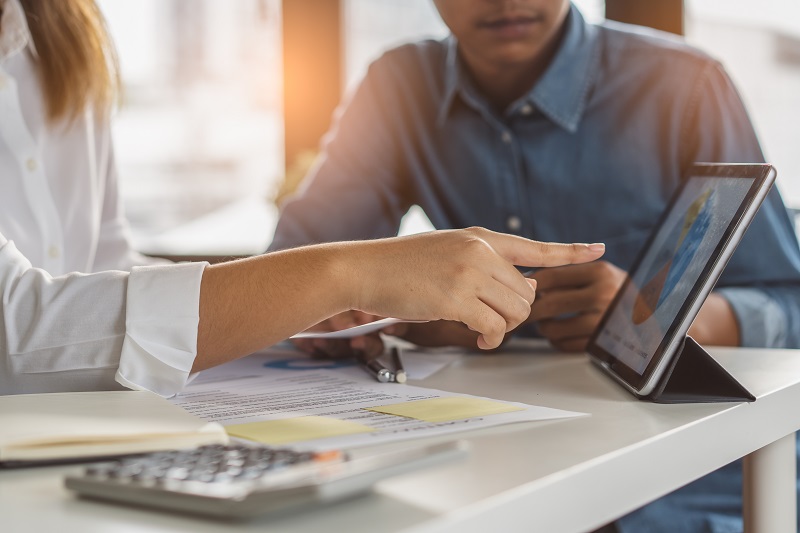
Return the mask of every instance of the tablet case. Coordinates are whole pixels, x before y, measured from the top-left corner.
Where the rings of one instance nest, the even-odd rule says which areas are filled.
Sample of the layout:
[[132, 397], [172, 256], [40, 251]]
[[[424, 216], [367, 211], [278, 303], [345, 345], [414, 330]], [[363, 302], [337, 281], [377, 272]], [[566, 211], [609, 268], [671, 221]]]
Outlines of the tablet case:
[[757, 399], [729, 373], [691, 337], [687, 336], [656, 387], [649, 395], [640, 398], [657, 403], [701, 403], [746, 401], [751, 402]]

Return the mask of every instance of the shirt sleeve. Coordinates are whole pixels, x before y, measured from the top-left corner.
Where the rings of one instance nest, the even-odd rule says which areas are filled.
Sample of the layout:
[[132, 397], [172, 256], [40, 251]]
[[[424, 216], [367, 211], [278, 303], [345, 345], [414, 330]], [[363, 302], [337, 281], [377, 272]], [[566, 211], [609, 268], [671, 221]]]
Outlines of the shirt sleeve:
[[[777, 187], [773, 187], [744, 236], [717, 284], [717, 292], [728, 300], [740, 325], [742, 345], [751, 347], [800, 348], [800, 250], [794, 228]], [[684, 176], [688, 173], [691, 163], [702, 162], [759, 163], [765, 160], [755, 132], [742, 101], [732, 82], [719, 63], [709, 61], [696, 84], [695, 93], [687, 113], [683, 152]]]
[[206, 263], [193, 263], [165, 266], [134, 268], [132, 272], [108, 271], [92, 274], [75, 273], [56, 277], [32, 266], [13, 244], [0, 235], [0, 394], [115, 389], [121, 386], [154, 392], [163, 396], [171, 396], [180, 391], [185, 384], [196, 355], [200, 283]]
[[284, 206], [270, 249], [275, 250], [304, 244], [345, 240], [378, 238], [396, 235], [402, 217], [410, 206], [402, 193], [401, 162], [396, 125], [398, 118], [394, 116], [390, 81], [395, 71], [390, 58], [384, 57], [371, 66], [365, 78], [347, 103], [337, 111], [333, 127], [323, 140], [323, 150], [298, 194]]

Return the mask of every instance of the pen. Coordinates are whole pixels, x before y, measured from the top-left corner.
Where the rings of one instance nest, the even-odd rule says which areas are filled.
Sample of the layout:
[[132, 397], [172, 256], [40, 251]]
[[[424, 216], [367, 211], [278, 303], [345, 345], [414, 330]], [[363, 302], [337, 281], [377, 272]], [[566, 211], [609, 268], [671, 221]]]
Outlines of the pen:
[[394, 379], [392, 372], [384, 367], [377, 359], [368, 359], [361, 351], [357, 355], [358, 362], [365, 371], [376, 378], [378, 382], [385, 383]]
[[394, 347], [391, 349], [392, 361], [394, 368], [394, 381], [398, 383], [405, 383], [407, 379], [407, 375], [404, 369], [400, 355], [400, 351], [398, 347]]

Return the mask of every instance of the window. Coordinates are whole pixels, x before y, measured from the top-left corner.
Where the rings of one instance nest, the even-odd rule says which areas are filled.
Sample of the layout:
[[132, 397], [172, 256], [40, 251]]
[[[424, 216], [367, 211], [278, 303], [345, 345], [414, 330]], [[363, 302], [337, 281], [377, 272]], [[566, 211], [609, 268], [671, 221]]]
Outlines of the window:
[[759, 135], [767, 161], [774, 164], [778, 172], [778, 185], [788, 206], [800, 208], [800, 4], [795, 0], [764, 0], [757, 2], [745, 0], [686, 0], [686, 28], [687, 40], [720, 60], [738, 87]]
[[[118, 48], [125, 94], [115, 121], [116, 154], [124, 203], [132, 226], [134, 246], [147, 252], [182, 255], [233, 255], [261, 252], [269, 242], [278, 214], [271, 201], [284, 176], [282, 95], [281, 0], [140, 0], [135, 3], [99, 0]], [[781, 188], [788, 205], [800, 208], [800, 55], [800, 4], [793, 0], [686, 0], [686, 39], [722, 60], [739, 88], [750, 111], [769, 161], [777, 166]], [[344, 77], [347, 90], [359, 82], [369, 64], [386, 49], [411, 40], [443, 37], [448, 34], [431, 0], [344, 0]], [[604, 17], [604, 0], [580, 0], [575, 2], [589, 22], [600, 22]], [[414, 210], [405, 223], [403, 232], [426, 230], [430, 225], [419, 210]]]
[[134, 246], [147, 252], [190, 255], [255, 253], [263, 250], [271, 236], [275, 215], [265, 202], [283, 173], [281, 90], [280, 0], [140, 0], [133, 2], [99, 0], [119, 53], [124, 89], [123, 99], [115, 123], [116, 155], [124, 204], [132, 226]]

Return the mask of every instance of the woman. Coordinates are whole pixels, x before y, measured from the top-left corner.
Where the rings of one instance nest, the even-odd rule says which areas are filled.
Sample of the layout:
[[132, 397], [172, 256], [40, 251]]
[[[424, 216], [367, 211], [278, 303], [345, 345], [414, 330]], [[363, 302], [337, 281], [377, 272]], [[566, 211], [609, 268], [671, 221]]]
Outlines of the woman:
[[548, 266], [589, 261], [601, 256], [604, 246], [544, 244], [476, 228], [383, 240], [306, 247], [214, 266], [198, 263], [143, 266], [148, 260], [130, 250], [118, 194], [108, 114], [118, 83], [112, 46], [101, 15], [93, 0], [0, 0], [0, 313], [0, 394], [105, 389], [121, 385], [169, 396], [181, 391], [190, 373], [229, 361], [281, 340], [337, 313], [352, 309], [380, 315], [425, 320], [442, 319], [459, 320], [480, 333], [480, 348], [497, 347], [505, 333], [527, 318], [536, 288], [511, 265]]

